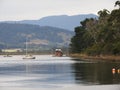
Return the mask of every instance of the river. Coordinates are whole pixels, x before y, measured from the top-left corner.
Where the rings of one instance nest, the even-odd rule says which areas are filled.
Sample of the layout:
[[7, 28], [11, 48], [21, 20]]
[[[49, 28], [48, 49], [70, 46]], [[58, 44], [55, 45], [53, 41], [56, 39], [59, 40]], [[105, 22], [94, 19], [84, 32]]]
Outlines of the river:
[[113, 68], [118, 69], [120, 68], [120, 63], [116, 62], [105, 62], [84, 60], [68, 57], [53, 57], [50, 55], [36, 55], [36, 59], [30, 60], [25, 60], [21, 59], [25, 56], [19, 55], [15, 55], [11, 57], [3, 57], [1, 54], [0, 59], [0, 90], [79, 90], [77, 89], [84, 90], [120, 90], [120, 73], [116, 70], [113, 74], [112, 70]]

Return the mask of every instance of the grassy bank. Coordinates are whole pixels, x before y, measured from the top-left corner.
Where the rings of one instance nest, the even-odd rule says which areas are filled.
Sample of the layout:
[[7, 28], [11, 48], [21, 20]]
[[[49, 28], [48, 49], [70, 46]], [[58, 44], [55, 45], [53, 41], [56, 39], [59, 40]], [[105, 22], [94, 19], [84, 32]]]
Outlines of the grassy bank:
[[70, 56], [79, 58], [84, 59], [89, 59], [96, 60], [100, 60], [113, 61], [120, 61], [120, 56], [110, 55], [103, 55], [95, 56], [91, 56], [84, 54], [71, 54]]

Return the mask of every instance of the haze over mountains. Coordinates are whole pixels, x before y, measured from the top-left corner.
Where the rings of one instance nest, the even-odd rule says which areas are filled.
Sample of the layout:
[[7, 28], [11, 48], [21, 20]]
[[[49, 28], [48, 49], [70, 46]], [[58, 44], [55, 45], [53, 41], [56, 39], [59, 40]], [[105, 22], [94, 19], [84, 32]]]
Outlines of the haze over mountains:
[[87, 18], [97, 18], [97, 16], [93, 14], [87, 14], [83, 15], [79, 15], [69, 16], [65, 15], [55, 16], [50, 16], [42, 18], [38, 20], [31, 20], [13, 21], [9, 21], [1, 22], [0, 25], [0, 48], [6, 48], [4, 47], [9, 46], [9, 48], [23, 48], [25, 47], [26, 37], [29, 37], [28, 44], [29, 42], [30, 46], [38, 49], [38, 47], [44, 49], [54, 47], [68, 47], [70, 43], [70, 41], [74, 34], [74, 32], [73, 32], [75, 27], [80, 26], [80, 22]]
[[9, 46], [10, 49], [10, 47], [13, 48], [24, 48], [26, 42], [26, 38], [28, 38], [27, 42], [29, 43], [31, 47], [47, 47], [62, 46], [60, 47], [64, 46], [68, 46], [70, 42], [71, 37], [74, 35], [74, 32], [63, 29], [53, 27], [45, 26], [34, 25], [24, 24], [15, 24], [11, 23], [13, 24], [7, 23], [0, 23], [0, 44], [1, 48], [7, 48], [4, 46]]
[[92, 14], [79, 14], [81, 15], [76, 15], [70, 16], [66, 15], [52, 16], [44, 17], [38, 20], [29, 20], [15, 21], [6, 21], [10, 23], [15, 23], [30, 24], [44, 26], [49, 26], [56, 27], [68, 30], [73, 31], [74, 31], [74, 29], [75, 27], [80, 25], [80, 21], [82, 21], [87, 18], [96, 18], [99, 16]]

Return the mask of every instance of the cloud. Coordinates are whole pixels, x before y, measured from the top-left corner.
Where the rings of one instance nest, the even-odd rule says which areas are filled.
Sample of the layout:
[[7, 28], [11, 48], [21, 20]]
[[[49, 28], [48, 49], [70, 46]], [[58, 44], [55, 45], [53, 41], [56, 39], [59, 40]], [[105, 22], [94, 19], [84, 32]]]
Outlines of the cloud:
[[100, 10], [104, 9], [105, 8], [109, 10], [110, 9], [112, 10], [114, 6], [114, 2], [117, 0], [91, 0], [93, 1], [89, 0], [0, 0], [0, 20], [14, 20], [31, 19], [37, 19], [45, 16], [54, 15], [58, 15], [65, 14], [69, 15], [80, 14], [92, 13], [96, 13]]

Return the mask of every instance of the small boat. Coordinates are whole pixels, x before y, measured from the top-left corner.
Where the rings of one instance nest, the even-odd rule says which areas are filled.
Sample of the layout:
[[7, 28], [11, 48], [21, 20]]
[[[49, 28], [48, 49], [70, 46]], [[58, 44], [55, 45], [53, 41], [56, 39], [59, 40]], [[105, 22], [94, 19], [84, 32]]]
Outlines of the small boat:
[[26, 53], [25, 57], [22, 58], [25, 59], [35, 59], [35, 57], [30, 54], [28, 54], [28, 48], [27, 37], [26, 40]]
[[24, 59], [35, 59], [35, 57], [31, 55], [26, 55], [26, 56], [22, 58]]
[[62, 57], [63, 55], [63, 53], [61, 49], [55, 49], [55, 55], [54, 56], [58, 57]]

